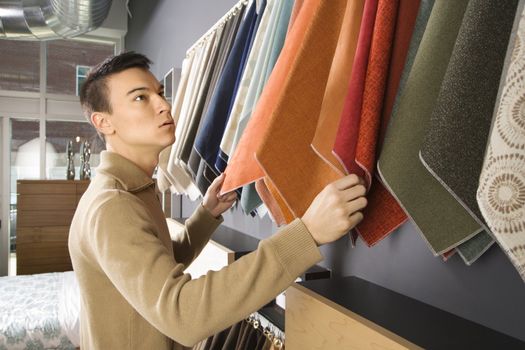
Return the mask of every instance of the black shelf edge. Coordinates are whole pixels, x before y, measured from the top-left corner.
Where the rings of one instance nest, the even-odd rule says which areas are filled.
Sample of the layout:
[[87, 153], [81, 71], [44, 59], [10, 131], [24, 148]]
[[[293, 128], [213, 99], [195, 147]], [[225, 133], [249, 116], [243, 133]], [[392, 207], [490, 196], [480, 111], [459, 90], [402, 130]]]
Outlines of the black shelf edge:
[[285, 312], [282, 308], [275, 304], [268, 306], [262, 308], [257, 312], [263, 316], [271, 323], [283, 332], [285, 332]]

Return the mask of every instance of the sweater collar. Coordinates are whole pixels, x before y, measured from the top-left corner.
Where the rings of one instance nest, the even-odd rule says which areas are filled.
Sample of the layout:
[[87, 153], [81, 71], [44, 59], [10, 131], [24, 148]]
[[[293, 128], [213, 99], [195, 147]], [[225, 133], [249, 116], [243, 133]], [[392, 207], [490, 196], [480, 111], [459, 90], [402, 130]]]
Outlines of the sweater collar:
[[154, 181], [141, 169], [133, 162], [117, 153], [106, 151], [102, 151], [100, 154], [100, 163], [97, 169], [97, 173], [102, 173], [113, 178], [120, 183], [125, 191], [132, 192], [138, 192], [150, 186], [154, 185]]

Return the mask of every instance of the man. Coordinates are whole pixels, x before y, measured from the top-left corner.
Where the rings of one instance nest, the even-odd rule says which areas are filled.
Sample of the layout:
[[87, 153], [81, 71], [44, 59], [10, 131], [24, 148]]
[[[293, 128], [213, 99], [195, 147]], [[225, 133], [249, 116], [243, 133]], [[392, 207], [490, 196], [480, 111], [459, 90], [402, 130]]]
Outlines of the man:
[[237, 322], [264, 305], [285, 289], [308, 268], [322, 259], [318, 246], [338, 239], [362, 219], [361, 211], [366, 204], [365, 190], [355, 175], [348, 176], [328, 186], [318, 195], [302, 218], [294, 221], [269, 238], [261, 241], [258, 249], [223, 269], [194, 280], [183, 271], [199, 253], [222, 220], [221, 214], [231, 207], [237, 198], [234, 193], [218, 196], [223, 179], [222, 175], [213, 182], [195, 213], [187, 220], [184, 238], [172, 244], [162, 210], [156, 196], [152, 177], [160, 152], [174, 142], [175, 127], [168, 104], [163, 96], [163, 88], [149, 70], [150, 61], [143, 55], [129, 52], [107, 59], [90, 72], [82, 88], [80, 100], [87, 117], [106, 141], [107, 151], [102, 152], [97, 174], [79, 202], [70, 230], [69, 248], [81, 295], [81, 349], [169, 349], [180, 344], [189, 346]]

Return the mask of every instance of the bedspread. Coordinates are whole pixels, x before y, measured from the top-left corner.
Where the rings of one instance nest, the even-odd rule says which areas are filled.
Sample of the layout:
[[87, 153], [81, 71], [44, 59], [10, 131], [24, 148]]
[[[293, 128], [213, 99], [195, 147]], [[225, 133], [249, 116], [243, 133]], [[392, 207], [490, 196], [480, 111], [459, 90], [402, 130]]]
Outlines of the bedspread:
[[61, 273], [49, 273], [30, 275], [0, 277], [0, 350], [13, 349], [60, 349], [64, 350], [75, 349], [75, 342], [78, 347], [78, 318], [79, 304], [78, 287], [73, 272], [65, 272]]

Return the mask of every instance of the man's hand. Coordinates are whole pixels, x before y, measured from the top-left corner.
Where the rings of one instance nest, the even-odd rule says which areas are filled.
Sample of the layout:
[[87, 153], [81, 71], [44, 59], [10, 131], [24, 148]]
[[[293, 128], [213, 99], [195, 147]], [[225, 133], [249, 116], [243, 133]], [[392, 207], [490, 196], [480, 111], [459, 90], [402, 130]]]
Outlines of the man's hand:
[[203, 199], [202, 205], [215, 217], [218, 217], [227, 210], [231, 208], [234, 203], [237, 199], [237, 194], [235, 191], [227, 193], [221, 196], [219, 194], [221, 188], [225, 177], [224, 174], [222, 174], [214, 180], [208, 189]]
[[326, 186], [314, 199], [302, 218], [303, 222], [318, 245], [332, 242], [340, 238], [359, 223], [363, 219], [363, 215], [360, 211], [367, 205], [367, 201], [365, 197], [366, 189], [362, 181], [358, 176], [351, 174]]

